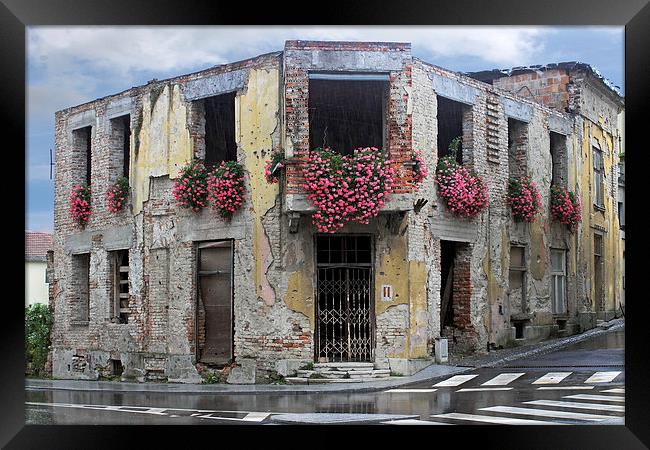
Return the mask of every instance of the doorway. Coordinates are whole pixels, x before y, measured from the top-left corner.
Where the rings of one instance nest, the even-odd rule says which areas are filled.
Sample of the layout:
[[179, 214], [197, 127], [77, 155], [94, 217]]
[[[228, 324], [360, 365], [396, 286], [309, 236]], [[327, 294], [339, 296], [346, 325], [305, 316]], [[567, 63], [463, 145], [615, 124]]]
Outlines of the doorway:
[[227, 241], [207, 242], [198, 244], [198, 291], [199, 353], [199, 361], [209, 364], [220, 365], [232, 363], [233, 354], [233, 241]]
[[316, 239], [317, 286], [316, 291], [316, 315], [317, 321], [315, 359], [319, 362], [361, 362], [374, 361], [374, 299], [372, 263], [372, 237], [368, 235], [349, 235], [327, 236], [318, 235]]

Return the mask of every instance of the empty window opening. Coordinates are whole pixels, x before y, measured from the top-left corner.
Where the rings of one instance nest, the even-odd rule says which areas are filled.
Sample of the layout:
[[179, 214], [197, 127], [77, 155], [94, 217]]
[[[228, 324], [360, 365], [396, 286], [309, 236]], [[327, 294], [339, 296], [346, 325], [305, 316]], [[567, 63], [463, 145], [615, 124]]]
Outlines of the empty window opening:
[[317, 321], [315, 359], [320, 362], [353, 361], [372, 361], [374, 352], [374, 296], [371, 284], [373, 278], [372, 273], [371, 252], [372, 238], [368, 235], [341, 235], [339, 236], [317, 236], [316, 241], [317, 269], [317, 292], [316, 313]]
[[525, 247], [520, 245], [511, 245], [510, 250], [509, 283], [508, 298], [510, 311], [511, 315], [516, 314], [526, 314], [528, 311], [526, 293], [526, 272]]
[[552, 164], [552, 176], [551, 185], [567, 188], [568, 157], [566, 136], [554, 132], [550, 132], [550, 149]]
[[72, 256], [72, 276], [70, 279], [72, 298], [71, 297], [72, 321], [78, 324], [87, 324], [89, 320], [90, 280], [90, 253], [85, 253]]
[[453, 144], [458, 143], [456, 153], [456, 161], [461, 164], [470, 157], [467, 150], [471, 147], [472, 125], [472, 108], [462, 103], [439, 96], [437, 98], [437, 114], [438, 134], [437, 138], [438, 154], [438, 159], [452, 154], [454, 152], [449, 148]]
[[121, 360], [117, 359], [111, 359], [111, 374], [114, 376], [121, 376], [123, 372], [123, 366]]
[[386, 141], [385, 128], [387, 114], [388, 80], [338, 79], [309, 79], [309, 136], [310, 148], [328, 148], [343, 155], [352, 154], [355, 148], [375, 147], [379, 149], [385, 148]]
[[110, 252], [113, 281], [113, 285], [112, 290], [113, 294], [112, 313], [112, 321], [124, 324], [128, 323], [130, 311], [129, 304], [129, 298], [130, 294], [129, 287], [129, 253], [127, 249]]
[[236, 93], [233, 92], [206, 98], [202, 100], [205, 114], [205, 163], [206, 167], [211, 168], [217, 166], [223, 161], [237, 161], [237, 147], [235, 137], [235, 99]]
[[565, 320], [558, 320], [557, 322], [558, 326], [558, 330], [560, 331], [564, 331], [566, 328], [567, 321]]
[[75, 152], [79, 155], [79, 162], [82, 167], [82, 173], [85, 173], [85, 181], [86, 185], [90, 185], [91, 181], [91, 175], [92, 155], [91, 151], [92, 145], [92, 126], [88, 126], [73, 131], [73, 135]]
[[566, 251], [561, 249], [551, 249], [551, 290], [552, 312], [555, 314], [564, 314], [567, 312], [566, 303]]
[[512, 324], [514, 324], [515, 330], [515, 339], [523, 339], [524, 337], [524, 330], [525, 322], [523, 321], [516, 321]]
[[112, 177], [116, 178], [119, 176], [129, 178], [130, 150], [131, 135], [130, 120], [130, 115], [126, 115], [111, 119], [111, 129], [112, 133], [111, 140], [111, 145]]
[[594, 205], [599, 208], [604, 208], [603, 189], [604, 191], [604, 171], [603, 152], [599, 149], [597, 147], [593, 147], [593, 172], [594, 194]]
[[594, 234], [594, 279], [593, 277], [594, 285], [595, 304], [599, 311], [605, 311], [605, 304], [603, 292], [603, 237], [599, 234]]
[[528, 124], [524, 122], [509, 118], [508, 121], [508, 150], [509, 172], [509, 177], [522, 177], [527, 175], [527, 158], [528, 136]]
[[440, 296], [441, 294], [440, 312], [441, 316], [440, 320], [441, 330], [447, 326], [452, 327], [454, 324], [454, 317], [452, 304], [453, 302], [453, 279], [455, 251], [455, 242], [440, 240], [441, 256], [441, 283]]

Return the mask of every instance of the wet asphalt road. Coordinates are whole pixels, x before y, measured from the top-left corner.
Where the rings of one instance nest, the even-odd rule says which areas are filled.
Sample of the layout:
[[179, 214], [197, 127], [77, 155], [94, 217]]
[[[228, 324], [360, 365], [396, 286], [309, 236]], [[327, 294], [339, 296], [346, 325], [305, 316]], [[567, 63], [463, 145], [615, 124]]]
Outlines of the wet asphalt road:
[[[374, 420], [380, 414], [400, 415], [404, 423], [476, 424], [497, 423], [526, 423], [589, 424], [622, 424], [624, 412], [624, 329], [587, 340], [548, 354], [515, 361], [499, 368], [478, 368], [462, 374], [475, 376], [455, 386], [433, 386], [452, 377], [410, 385], [397, 392], [302, 394], [269, 393], [265, 394], [189, 394], [137, 393], [51, 390], [47, 391], [26, 391], [26, 423], [31, 424], [165, 424], [169, 425], [258, 424], [277, 423], [280, 414], [293, 413], [303, 414], [316, 413], [316, 422], [332, 420], [342, 413], [355, 415], [344, 417], [346, 423], [384, 423], [390, 419]], [[536, 380], [559, 371], [564, 378], [553, 384], [533, 384]], [[597, 372], [612, 380], [603, 382], [585, 382]], [[481, 385], [500, 374], [504, 383], [487, 386]], [[491, 391], [476, 391], [487, 388]]]

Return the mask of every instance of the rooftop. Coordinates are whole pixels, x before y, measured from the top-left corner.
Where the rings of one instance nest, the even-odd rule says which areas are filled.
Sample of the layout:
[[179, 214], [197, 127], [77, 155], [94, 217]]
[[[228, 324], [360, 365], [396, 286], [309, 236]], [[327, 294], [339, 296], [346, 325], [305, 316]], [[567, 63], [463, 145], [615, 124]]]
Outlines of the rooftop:
[[52, 233], [36, 232], [25, 231], [25, 261], [46, 261], [47, 251], [52, 249]]

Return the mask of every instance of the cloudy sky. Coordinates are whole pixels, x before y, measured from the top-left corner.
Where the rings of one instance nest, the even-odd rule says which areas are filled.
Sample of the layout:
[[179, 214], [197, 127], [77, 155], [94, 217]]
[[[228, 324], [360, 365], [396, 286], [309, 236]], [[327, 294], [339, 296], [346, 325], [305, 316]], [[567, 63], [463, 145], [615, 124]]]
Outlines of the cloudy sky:
[[53, 181], [49, 179], [49, 150], [54, 148], [54, 111], [72, 106], [143, 84], [154, 78], [162, 79], [282, 49], [286, 39], [321, 40], [366, 40], [412, 42], [412, 54], [431, 63], [456, 71], [473, 71], [566, 61], [579, 61], [591, 64], [624, 93], [624, 27], [618, 27], [285, 27], [28, 27], [27, 32], [27, 84], [26, 229], [33, 231], [53, 231]]

